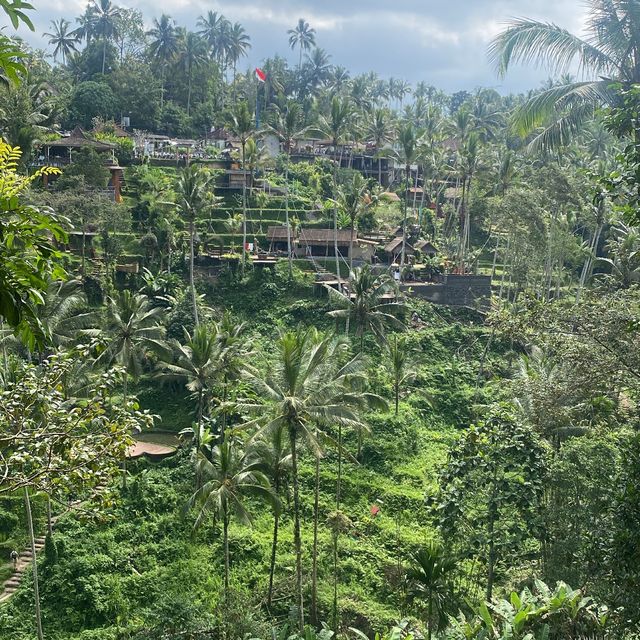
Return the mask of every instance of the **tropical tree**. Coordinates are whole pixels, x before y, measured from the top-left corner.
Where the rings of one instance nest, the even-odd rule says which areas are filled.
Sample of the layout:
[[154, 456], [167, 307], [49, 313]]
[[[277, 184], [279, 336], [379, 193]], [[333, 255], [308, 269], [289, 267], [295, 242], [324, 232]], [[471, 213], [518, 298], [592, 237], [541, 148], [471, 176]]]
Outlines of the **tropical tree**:
[[236, 99], [236, 69], [238, 60], [242, 57], [245, 57], [251, 46], [250, 38], [241, 24], [237, 22], [230, 27], [228, 38], [229, 42], [227, 56], [232, 65], [233, 75], [233, 99], [235, 105]]
[[196, 452], [200, 452], [202, 423], [206, 407], [210, 401], [213, 388], [216, 382], [220, 367], [221, 347], [219, 339], [217, 324], [208, 325], [201, 324], [196, 326], [192, 335], [185, 330], [186, 341], [184, 345], [178, 343], [174, 344], [174, 354], [170, 362], [164, 363], [158, 375], [163, 381], [179, 380], [184, 382], [187, 389], [196, 396]]
[[302, 585], [302, 549], [300, 524], [301, 510], [298, 461], [300, 444], [303, 440], [317, 456], [322, 451], [316, 435], [317, 427], [327, 424], [348, 427], [359, 424], [359, 419], [345, 388], [351, 369], [338, 369], [335, 360], [335, 339], [328, 337], [323, 337], [314, 330], [299, 328], [294, 331], [282, 332], [276, 343], [275, 361], [263, 375], [256, 372], [249, 374], [249, 379], [261, 403], [241, 403], [240, 408], [257, 414], [262, 425], [258, 432], [258, 437], [282, 425], [287, 430], [291, 455], [291, 475], [293, 487], [294, 525], [294, 544], [296, 556], [296, 604], [299, 628], [304, 629], [304, 615]]
[[410, 350], [410, 346], [408, 342], [404, 337], [397, 334], [393, 334], [392, 338], [387, 340], [386, 348], [387, 350], [387, 365], [392, 377], [392, 381], [394, 394], [395, 414], [398, 415], [399, 409], [399, 402], [400, 392], [403, 385], [412, 381], [415, 377], [416, 373], [412, 366]]
[[194, 72], [206, 62], [207, 58], [207, 47], [206, 43], [201, 36], [193, 32], [186, 32], [182, 29], [178, 29], [179, 36], [178, 40], [179, 44], [179, 57], [181, 65], [187, 77], [187, 103], [186, 107], [187, 115], [190, 115], [193, 77]]
[[213, 447], [210, 458], [201, 455], [198, 465], [198, 469], [204, 481], [201, 487], [192, 495], [187, 504], [188, 509], [197, 508], [197, 514], [193, 529], [199, 529], [211, 513], [222, 519], [224, 558], [224, 586], [225, 606], [229, 601], [229, 584], [230, 564], [229, 541], [229, 524], [233, 515], [243, 524], [251, 524], [251, 516], [245, 504], [247, 497], [253, 496], [277, 506], [277, 499], [271, 489], [267, 478], [259, 468], [259, 462], [245, 454], [239, 443], [230, 439], [225, 439], [220, 445]]
[[247, 201], [246, 184], [247, 180], [246, 167], [246, 150], [247, 142], [255, 130], [254, 120], [246, 100], [235, 105], [229, 115], [228, 124], [233, 133], [240, 139], [243, 176], [242, 201], [243, 211], [243, 240], [241, 264], [244, 271], [246, 260], [247, 226]]
[[493, 40], [489, 48], [489, 56], [501, 76], [505, 75], [511, 65], [533, 63], [544, 65], [554, 74], [560, 74], [578, 66], [586, 73], [597, 79], [578, 81], [567, 80], [533, 95], [514, 111], [513, 124], [516, 131], [522, 135], [534, 134], [529, 143], [529, 149], [551, 149], [568, 144], [600, 105], [614, 102], [616, 93], [611, 84], [618, 82], [628, 86], [640, 83], [640, 68], [636, 62], [640, 57], [640, 41], [634, 36], [640, 29], [640, 13], [635, 3], [627, 0], [588, 0], [587, 37], [583, 39], [554, 24], [523, 18], [511, 20], [508, 27]]
[[[287, 425], [283, 421], [270, 429], [261, 433], [260, 438], [251, 443], [250, 455], [258, 461], [260, 470], [268, 477], [276, 497], [279, 497], [284, 488], [291, 471], [291, 456], [289, 435]], [[270, 559], [269, 582], [267, 601], [268, 606], [271, 606], [272, 601], [279, 529], [279, 523], [281, 510], [277, 507], [274, 511], [274, 524]]]
[[90, 22], [91, 28], [95, 34], [101, 38], [103, 42], [102, 51], [102, 64], [101, 73], [104, 74], [106, 61], [106, 53], [108, 42], [118, 36], [118, 21], [121, 12], [120, 8], [112, 4], [111, 0], [93, 0], [93, 4], [90, 7]]
[[353, 270], [353, 244], [357, 218], [369, 207], [369, 199], [368, 184], [364, 177], [359, 172], [355, 172], [350, 181], [338, 188], [337, 195], [337, 201], [338, 207], [342, 213], [348, 216], [350, 232], [349, 259], [349, 268], [350, 274]]
[[413, 601], [418, 600], [426, 603], [427, 640], [431, 640], [433, 632], [443, 630], [448, 624], [449, 615], [456, 614], [457, 606], [453, 585], [454, 572], [456, 568], [456, 561], [446, 553], [442, 545], [432, 540], [418, 550], [412, 557], [412, 563], [407, 572], [406, 576], [409, 596]]
[[161, 101], [160, 108], [162, 111], [164, 103], [165, 81], [166, 67], [177, 55], [179, 51], [179, 44], [175, 24], [168, 14], [162, 14], [159, 20], [154, 17], [153, 24], [153, 28], [146, 32], [151, 39], [148, 49], [150, 56], [158, 62], [161, 70]]
[[286, 158], [284, 177], [285, 181], [285, 222], [287, 229], [287, 247], [289, 270], [289, 277], [292, 278], [292, 255], [289, 213], [289, 168], [291, 152], [296, 140], [300, 139], [309, 131], [310, 127], [304, 125], [304, 115], [302, 107], [298, 102], [289, 99], [283, 108], [274, 105], [266, 126], [266, 130], [277, 136], [281, 142]]
[[383, 343], [387, 329], [405, 329], [404, 324], [397, 316], [404, 312], [406, 306], [397, 299], [399, 295], [395, 281], [387, 274], [375, 274], [370, 265], [364, 265], [352, 271], [348, 284], [348, 294], [328, 287], [329, 294], [342, 308], [328, 312], [330, 316], [339, 319], [345, 319], [350, 318], [356, 330], [356, 335], [360, 340], [360, 349], [362, 353], [364, 336], [367, 331], [370, 331]]
[[122, 367], [124, 405], [127, 401], [128, 379], [130, 374], [136, 381], [142, 372], [143, 362], [149, 352], [167, 356], [167, 346], [164, 340], [165, 329], [161, 324], [161, 317], [166, 311], [161, 307], [154, 307], [145, 295], [135, 294], [128, 290], [124, 290], [107, 299], [106, 344], [104, 351], [98, 356], [96, 363], [107, 367], [116, 364]]
[[69, 30], [71, 23], [63, 18], [57, 21], [53, 20], [50, 23], [52, 28], [52, 32], [46, 32], [42, 34], [49, 38], [49, 44], [55, 47], [53, 54], [55, 60], [60, 53], [64, 65], [67, 57], [72, 52], [76, 51], [76, 47], [79, 41], [78, 36], [75, 32]]
[[377, 108], [367, 116], [368, 119], [365, 132], [369, 140], [374, 144], [377, 156], [378, 172], [378, 182], [382, 185], [382, 177], [381, 152], [385, 144], [391, 141], [393, 134], [393, 129], [390, 114], [388, 110], [383, 108]]
[[192, 301], [193, 318], [197, 326], [199, 322], [197, 307], [197, 297], [194, 278], [194, 256], [195, 234], [195, 223], [199, 214], [203, 213], [206, 208], [211, 205], [211, 175], [203, 167], [194, 164], [184, 168], [178, 178], [176, 189], [177, 205], [179, 211], [189, 224], [189, 245], [190, 249], [189, 266], [189, 278]]
[[288, 30], [289, 40], [289, 45], [293, 51], [297, 45], [299, 49], [299, 53], [298, 72], [300, 73], [302, 65], [302, 58], [303, 52], [308, 51], [315, 46], [315, 31], [303, 18], [299, 18], [298, 22], [295, 28]]

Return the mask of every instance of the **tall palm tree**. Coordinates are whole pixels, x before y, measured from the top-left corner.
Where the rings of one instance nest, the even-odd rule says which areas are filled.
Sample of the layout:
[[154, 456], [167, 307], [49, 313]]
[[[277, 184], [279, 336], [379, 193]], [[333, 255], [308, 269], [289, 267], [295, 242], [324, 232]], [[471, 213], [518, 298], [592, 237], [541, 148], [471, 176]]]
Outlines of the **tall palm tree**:
[[413, 562], [407, 573], [408, 594], [412, 600], [420, 600], [426, 603], [427, 640], [431, 640], [433, 632], [441, 630], [447, 626], [449, 615], [455, 613], [457, 604], [453, 586], [454, 572], [456, 568], [456, 562], [452, 557], [448, 556], [442, 546], [434, 541], [430, 541], [416, 552], [412, 558]]
[[[269, 479], [275, 495], [279, 497], [284, 488], [291, 469], [291, 454], [288, 430], [286, 425], [283, 421], [267, 431], [263, 431], [258, 439], [252, 443], [250, 453], [259, 463], [259, 468]], [[269, 582], [267, 601], [267, 605], [271, 607], [276, 563], [279, 528], [280, 509], [274, 509], [274, 523], [270, 561]]]
[[57, 21], [53, 20], [50, 23], [52, 28], [52, 32], [46, 32], [42, 35], [49, 37], [49, 44], [55, 47], [53, 54], [55, 60], [60, 53], [61, 54], [63, 64], [65, 64], [67, 56], [71, 53], [75, 51], [79, 40], [77, 33], [69, 30], [71, 23], [63, 18]]
[[[351, 122], [353, 118], [353, 107], [349, 98], [340, 99], [335, 95], [331, 102], [331, 107], [329, 117], [322, 117], [320, 121], [320, 127], [323, 132], [330, 137], [334, 152], [336, 156], [338, 147], [342, 145], [344, 138], [348, 131]], [[333, 207], [334, 214], [333, 218], [334, 234], [334, 247], [336, 270], [336, 276], [340, 282], [340, 267], [338, 245], [338, 236], [337, 232], [338, 226], [338, 206]], [[342, 159], [342, 149], [337, 159], [334, 156], [333, 171], [333, 190], [334, 202], [336, 202], [337, 190], [337, 171]]]
[[222, 57], [221, 44], [221, 36], [223, 29], [223, 25], [228, 22], [224, 15], [217, 13], [219, 12], [209, 10], [205, 16], [201, 15], [198, 19], [196, 24], [199, 29], [198, 33], [207, 43], [211, 54], [216, 60], [221, 61]]
[[392, 378], [392, 382], [394, 393], [395, 416], [399, 414], [399, 403], [400, 391], [403, 385], [413, 380], [416, 374], [411, 365], [411, 360], [410, 345], [404, 336], [399, 337], [398, 334], [394, 334], [387, 342], [387, 357], [388, 365]]
[[101, 38], [103, 42], [102, 68], [100, 73], [104, 74], [105, 70], [107, 42], [118, 36], [118, 20], [121, 14], [120, 8], [112, 4], [111, 0], [94, 0], [91, 6], [93, 29], [95, 34]]
[[298, 22], [295, 28], [288, 30], [287, 33], [289, 36], [289, 45], [293, 51], [297, 45], [299, 49], [299, 55], [298, 72], [301, 73], [302, 61], [302, 56], [304, 51], [308, 51], [316, 45], [315, 36], [316, 32], [303, 18], [299, 18]]
[[170, 362], [164, 363], [158, 377], [164, 380], [177, 380], [184, 381], [187, 389], [196, 396], [196, 452], [200, 452], [202, 421], [220, 368], [221, 347], [218, 334], [218, 328], [217, 324], [209, 325], [201, 324], [196, 327], [192, 335], [185, 331], [186, 342], [183, 346], [177, 342], [174, 346], [174, 354]]
[[193, 78], [193, 73], [205, 63], [207, 59], [207, 47], [206, 43], [201, 36], [194, 32], [186, 32], [182, 29], [179, 29], [179, 55], [181, 64], [187, 76], [187, 115], [190, 114], [191, 101]]
[[176, 58], [179, 51], [179, 44], [175, 24], [170, 16], [166, 14], [162, 14], [159, 20], [154, 17], [153, 24], [153, 28], [148, 31], [146, 35], [151, 38], [148, 50], [151, 57], [159, 63], [161, 71], [161, 101], [160, 108], [163, 109], [164, 99], [166, 68], [169, 62]]
[[165, 329], [160, 322], [166, 310], [161, 307], [154, 307], [146, 295], [134, 294], [128, 290], [124, 290], [113, 297], [107, 298], [106, 347], [96, 360], [96, 364], [108, 366], [119, 364], [123, 370], [123, 395], [125, 405], [127, 401], [128, 380], [130, 374], [136, 381], [142, 372], [143, 359], [151, 352], [167, 357], [168, 348], [164, 340]]
[[318, 94], [318, 89], [326, 82], [330, 79], [332, 70], [330, 62], [330, 56], [323, 48], [315, 47], [311, 53], [306, 55], [305, 68], [305, 72], [307, 75], [307, 85], [314, 94]]
[[378, 182], [382, 185], [382, 177], [381, 152], [385, 144], [391, 141], [393, 133], [393, 129], [389, 111], [383, 108], [377, 108], [367, 115], [368, 120], [366, 128], [366, 133], [368, 140], [374, 143], [375, 148], [378, 161]]
[[235, 105], [236, 99], [236, 73], [237, 63], [240, 58], [246, 56], [251, 46], [250, 38], [241, 24], [237, 22], [231, 26], [229, 33], [229, 37], [228, 58], [232, 65], [233, 74], [232, 78], [233, 86], [233, 100]]
[[371, 331], [380, 342], [384, 342], [386, 330], [395, 328], [401, 330], [406, 328], [398, 316], [405, 312], [405, 305], [397, 299], [399, 295], [395, 281], [387, 274], [376, 275], [369, 264], [355, 269], [350, 276], [348, 287], [350, 293], [344, 293], [328, 287], [329, 295], [343, 308], [328, 312], [331, 317], [343, 319], [350, 318], [356, 329], [356, 335], [360, 340], [360, 349], [362, 353], [364, 336], [366, 332]]
[[190, 257], [189, 262], [189, 276], [193, 315], [196, 326], [199, 322], [197, 304], [197, 297], [194, 278], [194, 253], [196, 222], [198, 215], [204, 213], [205, 209], [211, 204], [211, 186], [212, 178], [208, 171], [201, 166], [195, 164], [184, 168], [180, 174], [176, 186], [176, 193], [178, 210], [189, 224]]
[[285, 222], [287, 230], [287, 246], [289, 273], [289, 277], [292, 278], [292, 252], [289, 213], [289, 167], [292, 148], [296, 140], [303, 138], [311, 128], [304, 125], [304, 115], [302, 107], [298, 101], [288, 100], [283, 108], [274, 105], [265, 129], [278, 137], [286, 154], [285, 175]]
[[259, 461], [248, 457], [237, 442], [226, 439], [220, 445], [213, 447], [210, 459], [201, 455], [198, 466], [204, 482], [200, 488], [192, 495], [187, 504], [189, 509], [197, 507], [198, 512], [194, 525], [194, 529], [200, 528], [211, 513], [222, 519], [223, 531], [224, 565], [224, 584], [225, 606], [229, 603], [229, 583], [230, 565], [229, 542], [229, 526], [232, 515], [244, 524], [251, 524], [251, 516], [244, 502], [250, 495], [276, 505], [277, 499], [270, 488], [268, 479], [259, 468]]
[[231, 130], [240, 140], [241, 144], [241, 153], [243, 176], [242, 201], [243, 207], [243, 240], [241, 264], [244, 272], [246, 260], [247, 222], [247, 203], [246, 184], [247, 180], [246, 167], [246, 150], [247, 142], [255, 130], [255, 123], [247, 102], [243, 101], [235, 105], [229, 115], [229, 119], [228, 123]]
[[364, 177], [359, 172], [355, 172], [350, 181], [338, 188], [337, 195], [337, 200], [338, 206], [342, 213], [348, 216], [350, 229], [349, 264], [349, 272], [353, 272], [353, 244], [357, 218], [367, 209], [369, 200], [368, 199], [369, 193], [368, 184]]
[[640, 30], [640, 11], [635, 1], [623, 0], [588, 0], [587, 37], [583, 39], [554, 24], [523, 18], [511, 20], [508, 27], [493, 40], [489, 48], [489, 56], [500, 75], [504, 76], [512, 64], [535, 63], [545, 65], [552, 73], [563, 73], [577, 65], [594, 79], [577, 82], [567, 81], [537, 93], [516, 109], [513, 119], [514, 128], [522, 135], [534, 134], [528, 148], [548, 150], [569, 143], [599, 105], [613, 103], [616, 92], [610, 86], [614, 82], [631, 85], [640, 83], [640, 40], [635, 36]]
[[293, 488], [294, 518], [294, 544], [296, 556], [296, 604], [300, 631], [304, 628], [304, 614], [302, 590], [302, 550], [300, 521], [301, 509], [299, 483], [298, 459], [300, 442], [305, 441], [315, 455], [319, 455], [322, 449], [315, 435], [319, 425], [329, 424], [350, 427], [361, 423], [346, 390], [351, 369], [337, 369], [335, 360], [336, 354], [334, 339], [320, 336], [317, 331], [301, 328], [294, 331], [282, 332], [276, 343], [276, 356], [272, 366], [263, 375], [256, 373], [250, 374], [249, 378], [258, 397], [262, 402], [241, 405], [242, 409], [257, 413], [265, 423], [258, 433], [267, 433], [281, 425], [287, 430], [291, 454], [291, 473]]

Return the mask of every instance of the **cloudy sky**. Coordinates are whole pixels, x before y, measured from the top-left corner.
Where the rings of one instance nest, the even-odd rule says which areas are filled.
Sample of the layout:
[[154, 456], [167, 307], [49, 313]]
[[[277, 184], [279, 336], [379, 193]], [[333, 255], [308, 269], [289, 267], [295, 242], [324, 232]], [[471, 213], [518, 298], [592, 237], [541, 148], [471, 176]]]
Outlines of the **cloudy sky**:
[[[382, 76], [403, 78], [413, 83], [423, 80], [449, 92], [481, 86], [496, 87], [500, 92], [518, 91], [537, 86], [547, 75], [543, 70], [513, 69], [504, 80], [499, 80], [487, 62], [486, 51], [487, 43], [510, 17], [529, 17], [554, 22], [575, 32], [581, 32], [585, 10], [581, 0], [213, 0], [121, 0], [115, 4], [141, 9], [148, 23], [163, 12], [172, 16], [179, 24], [193, 29], [198, 16], [209, 10], [219, 11], [232, 21], [241, 21], [251, 37], [253, 45], [249, 58], [242, 63], [246, 67], [258, 65], [266, 57], [278, 53], [294, 61], [298, 58], [288, 49], [286, 30], [294, 26], [299, 17], [304, 17], [317, 30], [317, 43], [331, 54], [331, 62], [347, 67], [352, 74], [373, 70]], [[37, 10], [37, 26], [39, 33], [47, 30], [49, 20], [61, 17], [71, 19], [82, 12], [87, 0], [31, 0]], [[25, 35], [32, 45], [44, 47], [47, 43], [38, 37]]]

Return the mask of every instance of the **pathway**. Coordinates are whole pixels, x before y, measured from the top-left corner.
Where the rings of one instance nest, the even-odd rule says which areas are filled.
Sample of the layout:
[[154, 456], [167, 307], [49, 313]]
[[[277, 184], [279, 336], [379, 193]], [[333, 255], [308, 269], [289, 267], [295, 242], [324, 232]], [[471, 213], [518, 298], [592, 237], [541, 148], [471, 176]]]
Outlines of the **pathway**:
[[[0, 593], [0, 603], [7, 601], [18, 588], [24, 574], [27, 568], [32, 562], [33, 557], [30, 543], [26, 548], [21, 551], [19, 557], [16, 568], [12, 575], [2, 585], [2, 590]], [[39, 537], [35, 539], [35, 545], [36, 553], [43, 549], [45, 542], [45, 537]]]

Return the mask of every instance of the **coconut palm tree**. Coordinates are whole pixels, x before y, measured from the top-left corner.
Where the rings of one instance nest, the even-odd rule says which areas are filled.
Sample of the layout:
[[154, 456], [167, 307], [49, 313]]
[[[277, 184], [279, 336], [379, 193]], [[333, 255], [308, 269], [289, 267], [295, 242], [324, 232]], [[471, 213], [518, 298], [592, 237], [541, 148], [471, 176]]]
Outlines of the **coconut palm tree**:
[[369, 141], [373, 142], [375, 147], [378, 163], [378, 182], [382, 185], [382, 177], [381, 152], [385, 144], [391, 141], [393, 134], [393, 128], [389, 111], [383, 108], [377, 108], [367, 115], [366, 135]]
[[207, 45], [201, 36], [194, 32], [186, 32], [183, 28], [178, 28], [179, 56], [181, 65], [187, 76], [187, 106], [186, 104], [187, 115], [190, 114], [191, 99], [193, 78], [193, 73], [205, 63], [207, 59]]
[[247, 180], [246, 165], [246, 148], [247, 142], [255, 130], [255, 126], [252, 114], [246, 101], [243, 101], [235, 105], [229, 115], [228, 122], [229, 127], [234, 134], [240, 139], [241, 145], [241, 153], [243, 176], [242, 201], [243, 209], [243, 240], [241, 264], [243, 272], [245, 267], [246, 259], [247, 226], [247, 203], [246, 184]]
[[222, 520], [224, 557], [224, 585], [225, 607], [229, 601], [229, 584], [230, 564], [229, 541], [229, 524], [233, 515], [243, 524], [251, 525], [251, 517], [245, 502], [248, 497], [256, 497], [274, 505], [278, 502], [269, 485], [268, 479], [259, 468], [259, 461], [246, 455], [239, 443], [226, 438], [221, 444], [212, 448], [210, 458], [201, 455], [197, 466], [204, 482], [192, 496], [186, 505], [190, 509], [197, 507], [197, 514], [193, 529], [199, 529], [204, 523], [209, 515], [213, 514]]
[[331, 76], [332, 67], [330, 63], [330, 56], [323, 48], [315, 47], [310, 54], [305, 55], [305, 63], [306, 83], [312, 94], [317, 95], [319, 87], [329, 80]]
[[77, 50], [76, 47], [79, 41], [78, 33], [69, 30], [71, 23], [63, 18], [57, 21], [53, 20], [50, 23], [52, 28], [52, 32], [46, 32], [42, 35], [49, 38], [49, 44], [54, 46], [53, 56], [55, 60], [59, 54], [61, 54], [63, 64], [65, 64], [67, 56], [71, 53]]
[[624, 0], [588, 0], [587, 36], [583, 39], [554, 24], [523, 18], [511, 20], [508, 27], [493, 40], [489, 48], [489, 56], [500, 76], [504, 76], [512, 65], [534, 63], [546, 66], [553, 74], [560, 74], [578, 66], [593, 78], [585, 81], [566, 81], [535, 94], [515, 110], [512, 122], [515, 130], [524, 136], [534, 133], [528, 148], [548, 150], [567, 144], [600, 105], [613, 103], [616, 93], [610, 86], [615, 82], [631, 85], [640, 83], [640, 40], [634, 36], [640, 29], [640, 12], [635, 1]]
[[299, 18], [296, 27], [287, 31], [289, 38], [289, 46], [293, 51], [297, 45], [299, 49], [299, 55], [298, 72], [301, 72], [303, 52], [308, 51], [315, 46], [315, 31], [303, 18]]
[[179, 45], [175, 23], [173, 21], [171, 17], [166, 14], [162, 14], [159, 20], [154, 17], [153, 24], [153, 28], [147, 31], [146, 35], [151, 38], [148, 49], [151, 58], [158, 62], [161, 70], [161, 101], [160, 108], [163, 110], [165, 85], [165, 74], [168, 63], [175, 59], [179, 51]]
[[394, 334], [387, 342], [387, 365], [392, 377], [392, 382], [394, 393], [395, 415], [397, 416], [399, 412], [399, 403], [400, 391], [403, 385], [410, 382], [415, 378], [416, 372], [412, 367], [410, 350], [410, 346], [407, 340], [403, 336], [399, 337], [398, 334]]
[[344, 185], [338, 188], [337, 195], [337, 204], [342, 213], [348, 216], [350, 232], [349, 259], [349, 268], [350, 274], [353, 270], [353, 244], [357, 218], [367, 209], [369, 201], [369, 195], [368, 184], [364, 177], [359, 172], [355, 172], [350, 180]]
[[454, 572], [456, 568], [456, 563], [454, 559], [447, 555], [442, 545], [434, 541], [430, 541], [412, 556], [412, 564], [409, 568], [406, 575], [409, 597], [413, 600], [419, 600], [426, 603], [427, 640], [431, 640], [433, 632], [442, 630], [448, 625], [449, 615], [456, 613], [457, 599], [454, 592], [453, 585]]
[[348, 285], [349, 294], [328, 287], [329, 296], [343, 308], [327, 312], [331, 317], [342, 319], [350, 318], [356, 328], [356, 335], [360, 340], [360, 350], [362, 353], [363, 347], [364, 334], [369, 331], [373, 333], [381, 343], [385, 340], [386, 329], [405, 329], [404, 323], [397, 316], [405, 312], [405, 305], [398, 298], [399, 294], [395, 281], [386, 273], [376, 275], [369, 264], [357, 268], [351, 273]]
[[233, 89], [233, 102], [236, 103], [236, 73], [237, 63], [240, 58], [246, 56], [251, 46], [250, 38], [241, 24], [237, 22], [231, 26], [229, 33], [229, 43], [227, 56], [232, 66], [233, 76], [232, 75]]
[[104, 74], [106, 61], [106, 52], [108, 41], [118, 37], [118, 20], [121, 14], [120, 8], [112, 4], [111, 0], [93, 0], [90, 10], [92, 16], [91, 21], [93, 32], [102, 39], [103, 43], [102, 60], [102, 66], [101, 73]]
[[108, 298], [106, 307], [107, 317], [105, 330], [106, 338], [106, 347], [96, 360], [97, 364], [107, 366], [118, 364], [123, 368], [123, 389], [124, 403], [127, 403], [127, 386], [129, 374], [136, 380], [142, 372], [143, 359], [150, 353], [155, 353], [164, 358], [168, 358], [168, 346], [164, 341], [165, 330], [161, 323], [165, 310], [161, 307], [154, 307], [146, 295], [134, 294], [127, 289], [113, 296]]
[[294, 544], [296, 556], [296, 604], [300, 631], [304, 628], [304, 613], [302, 591], [302, 550], [300, 520], [301, 514], [298, 462], [300, 442], [304, 441], [316, 456], [322, 452], [316, 434], [319, 425], [331, 424], [348, 428], [361, 422], [346, 390], [351, 370], [337, 369], [336, 360], [335, 339], [322, 337], [317, 331], [299, 327], [296, 331], [282, 332], [276, 343], [275, 362], [263, 373], [250, 373], [249, 379], [260, 402], [240, 404], [240, 408], [257, 414], [263, 425], [258, 432], [259, 436], [282, 425], [287, 430], [291, 455], [291, 474], [293, 489], [294, 527]]
[[287, 246], [289, 273], [289, 277], [292, 278], [292, 254], [289, 212], [289, 167], [292, 148], [296, 140], [303, 138], [311, 128], [304, 125], [304, 114], [301, 104], [293, 100], [288, 100], [283, 108], [274, 105], [265, 129], [278, 137], [286, 154], [285, 173], [285, 222], [287, 229]]
[[169, 362], [164, 363], [158, 377], [163, 380], [169, 381], [178, 380], [184, 382], [187, 389], [196, 396], [196, 452], [200, 452], [202, 422], [205, 410], [211, 398], [212, 391], [217, 379], [220, 367], [221, 349], [217, 324], [207, 325], [201, 324], [196, 326], [192, 336], [185, 330], [186, 341], [184, 345], [174, 343], [174, 353]]
[[211, 188], [212, 179], [207, 170], [198, 165], [191, 165], [184, 168], [180, 174], [176, 186], [176, 193], [178, 210], [189, 224], [190, 255], [189, 262], [189, 278], [192, 301], [193, 314], [196, 325], [199, 323], [197, 307], [197, 297], [194, 278], [194, 261], [195, 225], [198, 215], [204, 212], [207, 207], [211, 205]]
[[196, 25], [201, 29], [197, 32], [207, 43], [212, 57], [220, 62], [222, 58], [223, 54], [221, 47], [221, 36], [223, 29], [223, 25], [229, 21], [222, 15], [217, 12], [209, 10], [205, 16], [199, 16]]
[[44, 337], [44, 342], [49, 348], [69, 347], [80, 341], [84, 336], [97, 336], [99, 320], [97, 313], [89, 308], [80, 280], [73, 279], [65, 281], [54, 281], [50, 282], [44, 295], [44, 304], [37, 306], [37, 316], [39, 325]]
[[[282, 422], [267, 431], [263, 431], [258, 439], [251, 443], [250, 456], [258, 461], [260, 470], [268, 477], [276, 497], [280, 497], [291, 471], [291, 456], [289, 436], [286, 424]], [[267, 601], [268, 606], [271, 607], [273, 591], [279, 529], [279, 522], [281, 510], [276, 508], [274, 512], [274, 523], [270, 561], [269, 582]]]

